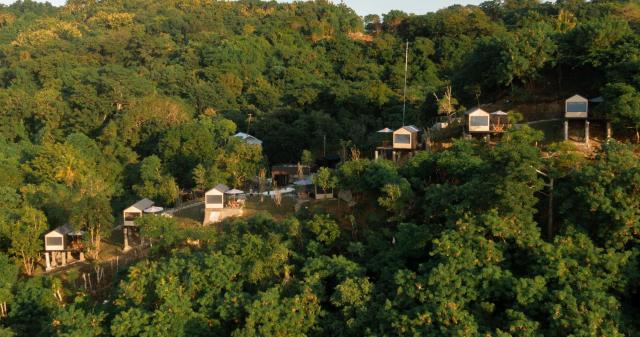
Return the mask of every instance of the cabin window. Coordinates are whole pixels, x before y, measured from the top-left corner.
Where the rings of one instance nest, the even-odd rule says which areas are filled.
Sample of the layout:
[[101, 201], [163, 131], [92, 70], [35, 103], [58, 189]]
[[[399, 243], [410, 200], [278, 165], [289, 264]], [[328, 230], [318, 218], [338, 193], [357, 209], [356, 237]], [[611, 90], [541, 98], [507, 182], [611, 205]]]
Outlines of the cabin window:
[[411, 139], [410, 135], [400, 134], [398, 134], [394, 136], [394, 143], [405, 144], [409, 144], [411, 143]]
[[125, 221], [133, 221], [137, 218], [141, 216], [141, 214], [136, 212], [134, 213], [125, 213]]
[[206, 198], [206, 203], [209, 204], [221, 204], [223, 203], [223, 199], [222, 195], [207, 195]]
[[470, 119], [470, 126], [474, 127], [487, 126], [489, 125], [489, 117], [487, 116], [471, 116]]
[[47, 237], [46, 240], [46, 245], [49, 246], [62, 246], [63, 242], [63, 241], [62, 237]]
[[567, 102], [566, 107], [566, 112], [571, 112], [575, 113], [580, 112], [586, 112], [587, 110], [587, 103], [585, 102]]

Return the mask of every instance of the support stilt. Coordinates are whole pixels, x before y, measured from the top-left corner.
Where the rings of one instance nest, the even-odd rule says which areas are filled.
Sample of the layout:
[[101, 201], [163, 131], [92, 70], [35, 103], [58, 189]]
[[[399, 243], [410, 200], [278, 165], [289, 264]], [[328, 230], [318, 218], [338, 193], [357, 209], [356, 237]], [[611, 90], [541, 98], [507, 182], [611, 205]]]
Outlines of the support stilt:
[[128, 228], [125, 226], [123, 226], [123, 231], [124, 245], [123, 249], [124, 251], [128, 251], [130, 248], [128, 241]]
[[587, 145], [588, 147], [589, 143], [589, 135], [590, 137], [589, 130], [590, 123], [587, 119], [585, 122], [585, 142]]
[[567, 141], [568, 141], [569, 137], [569, 124], [567, 120], [565, 120], [564, 123], [564, 140]]
[[45, 257], [46, 267], [46, 271], [50, 271], [52, 269], [50, 259], [50, 253], [48, 252], [46, 252], [44, 253]]

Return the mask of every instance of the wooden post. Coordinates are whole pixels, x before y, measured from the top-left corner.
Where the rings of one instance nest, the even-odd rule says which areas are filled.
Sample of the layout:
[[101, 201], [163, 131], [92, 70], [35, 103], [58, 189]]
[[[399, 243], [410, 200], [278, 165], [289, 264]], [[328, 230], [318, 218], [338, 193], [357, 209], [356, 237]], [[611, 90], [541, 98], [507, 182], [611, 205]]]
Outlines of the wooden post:
[[377, 160], [379, 155], [378, 152], [378, 150], [375, 150], [375, 152], [374, 157], [375, 155], [374, 159]]
[[123, 236], [124, 246], [123, 250], [126, 251], [130, 249], [128, 241], [128, 228], [125, 226], [123, 226]]
[[50, 261], [50, 257], [49, 252], [46, 252], [45, 250], [44, 256], [45, 254], [46, 270], [46, 271], [50, 271], [52, 269]]
[[588, 146], [589, 144], [589, 128], [590, 122], [587, 120], [585, 120], [585, 142]]
[[66, 254], [67, 253], [63, 251], [62, 253], [61, 251], [62, 259], [62, 266], [65, 266], [67, 263]]
[[57, 267], [57, 252], [51, 252], [51, 265], [53, 268]]
[[611, 139], [612, 137], [612, 131], [611, 122], [609, 121], [606, 122], [607, 135], [607, 139]]
[[569, 137], [569, 125], [568, 120], [565, 120], [564, 123], [564, 140], [567, 141], [568, 141]]

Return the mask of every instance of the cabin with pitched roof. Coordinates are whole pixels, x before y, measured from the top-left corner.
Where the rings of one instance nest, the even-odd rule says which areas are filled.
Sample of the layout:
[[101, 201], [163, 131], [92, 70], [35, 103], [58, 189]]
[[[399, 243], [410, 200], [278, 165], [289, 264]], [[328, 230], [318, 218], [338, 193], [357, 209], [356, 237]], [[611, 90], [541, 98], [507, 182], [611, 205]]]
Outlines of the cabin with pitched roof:
[[155, 203], [149, 199], [145, 198], [140, 200], [129, 207], [123, 210], [123, 237], [124, 245], [123, 250], [126, 251], [131, 248], [129, 245], [130, 235], [133, 232], [137, 232], [137, 227], [135, 223], [135, 220], [143, 215], [144, 211], [149, 208], [153, 207]]
[[[204, 198], [204, 206], [205, 204], [203, 225], [207, 225], [212, 223], [216, 223], [230, 217], [241, 216], [243, 213], [243, 207], [232, 207], [238, 200], [238, 193], [234, 192], [235, 191], [242, 193], [242, 191], [232, 190], [227, 186], [223, 184], [218, 184], [213, 188], [206, 192]], [[243, 200], [237, 204], [243, 204], [244, 198]]]
[[476, 133], [487, 133], [491, 132], [490, 118], [491, 116], [489, 113], [482, 109], [478, 108], [474, 108], [465, 112], [465, 121], [466, 131], [471, 134]]
[[64, 266], [76, 259], [80, 261], [84, 260], [82, 236], [83, 238], [84, 232], [82, 231], [74, 231], [68, 224], [56, 228], [45, 235], [44, 240], [44, 253], [47, 271], [51, 270], [59, 266]]
[[420, 130], [414, 125], [410, 125], [408, 126], [404, 126], [398, 129], [393, 132], [393, 150], [417, 150], [419, 143], [419, 137], [418, 135]]
[[[577, 94], [565, 100], [565, 109], [564, 114], [565, 118], [564, 125], [564, 139], [569, 141], [569, 130], [570, 124], [575, 124], [584, 122], [584, 141], [588, 146], [590, 135], [590, 116], [589, 112], [590, 106], [590, 100], [580, 95]], [[610, 124], [607, 120], [607, 138], [611, 138], [611, 129]], [[596, 104], [602, 102], [602, 98], [600, 97], [591, 101]]]
[[220, 209], [224, 208], [225, 201], [225, 197], [224, 195], [230, 188], [223, 184], [219, 184], [205, 193], [205, 209]]
[[589, 104], [589, 100], [582, 96], [578, 95], [574, 95], [565, 101], [565, 119], [588, 119]]

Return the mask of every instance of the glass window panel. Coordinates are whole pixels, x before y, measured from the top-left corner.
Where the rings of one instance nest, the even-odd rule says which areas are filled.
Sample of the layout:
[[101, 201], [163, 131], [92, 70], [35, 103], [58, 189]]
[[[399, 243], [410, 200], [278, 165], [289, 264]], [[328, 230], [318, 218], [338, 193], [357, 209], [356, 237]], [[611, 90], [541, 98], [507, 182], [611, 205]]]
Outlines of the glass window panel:
[[394, 136], [394, 141], [395, 143], [406, 144], [410, 144], [411, 140], [409, 135], [408, 135], [399, 134]]
[[140, 213], [125, 213], [125, 220], [128, 221], [133, 221], [141, 215]]
[[221, 195], [207, 195], [206, 198], [206, 203], [209, 204], [222, 204], [223, 200]]
[[478, 127], [481, 126], [488, 126], [489, 124], [489, 117], [487, 116], [471, 116], [470, 119], [470, 126]]
[[46, 245], [49, 246], [61, 246], [63, 242], [62, 238], [60, 237], [47, 237], [46, 240]]
[[570, 112], [586, 112], [587, 110], [587, 103], [585, 102], [568, 102], [566, 108], [567, 110], [565, 111]]

